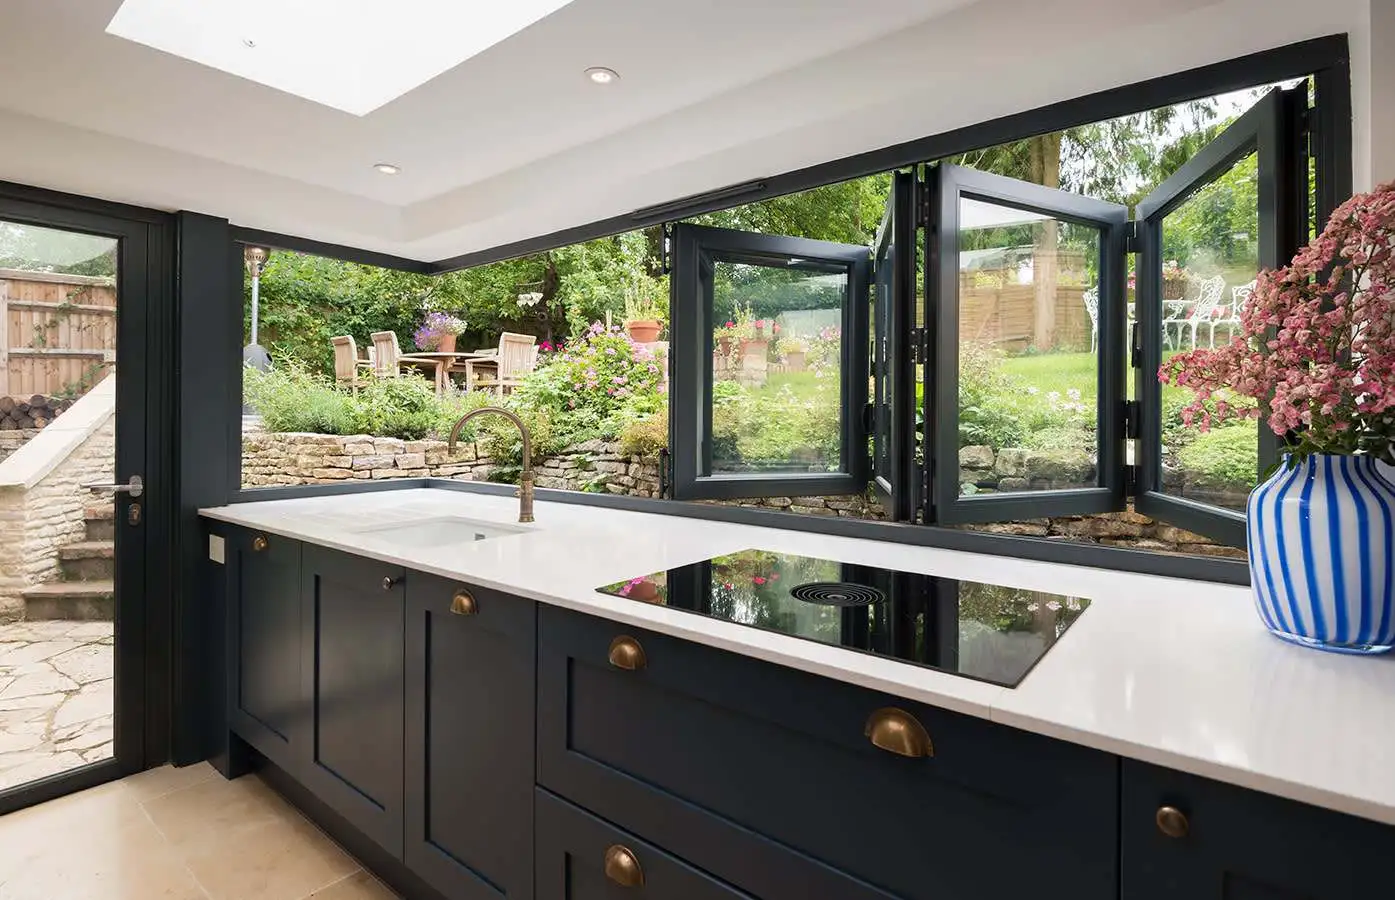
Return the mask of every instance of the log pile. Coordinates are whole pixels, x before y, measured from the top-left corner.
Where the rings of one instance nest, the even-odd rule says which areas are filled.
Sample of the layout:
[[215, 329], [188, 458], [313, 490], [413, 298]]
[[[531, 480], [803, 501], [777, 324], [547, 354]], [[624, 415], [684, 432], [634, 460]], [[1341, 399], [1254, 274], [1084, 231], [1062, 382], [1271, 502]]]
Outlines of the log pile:
[[71, 406], [73, 401], [47, 397], [35, 394], [27, 398], [0, 397], [0, 430], [14, 430], [41, 429], [50, 423], [53, 419]]

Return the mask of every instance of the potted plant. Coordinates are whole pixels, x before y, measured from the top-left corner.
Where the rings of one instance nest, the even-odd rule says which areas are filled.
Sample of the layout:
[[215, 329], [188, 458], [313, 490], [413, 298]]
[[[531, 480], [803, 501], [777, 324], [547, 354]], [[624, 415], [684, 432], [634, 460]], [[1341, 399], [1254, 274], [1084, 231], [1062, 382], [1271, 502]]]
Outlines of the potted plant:
[[788, 370], [792, 372], [800, 372], [805, 371], [807, 364], [808, 343], [802, 338], [798, 337], [781, 338], [777, 343], [777, 349]]
[[625, 328], [630, 337], [635, 343], [644, 344], [652, 343], [656, 341], [663, 326], [660, 309], [656, 301], [645, 295], [626, 297], [625, 309], [626, 319]]
[[718, 354], [723, 357], [730, 357], [738, 339], [739, 331], [737, 324], [732, 320], [727, 320], [724, 324], [713, 330], [714, 346]]
[[1163, 299], [1169, 301], [1178, 301], [1184, 299], [1188, 284], [1188, 272], [1174, 260], [1169, 260], [1164, 263], [1162, 272], [1163, 288]]
[[457, 338], [466, 328], [466, 324], [462, 319], [446, 313], [438, 312], [430, 312], [414, 333], [414, 342], [420, 350], [430, 352], [454, 352]]
[[[1395, 485], [1379, 463], [1395, 463], [1395, 186], [1394, 181], [1344, 202], [1332, 215], [1324, 230], [1284, 268], [1260, 273], [1250, 300], [1241, 312], [1241, 333], [1222, 348], [1196, 350], [1172, 358], [1160, 368], [1159, 379], [1191, 389], [1196, 398], [1183, 412], [1183, 422], [1202, 428], [1229, 417], [1262, 417], [1283, 442], [1282, 464], [1248, 496], [1247, 535], [1252, 587], [1261, 619], [1272, 632], [1287, 640], [1324, 649], [1355, 653], [1387, 652], [1395, 645]], [[1232, 393], [1255, 399], [1255, 405], [1232, 403]]]

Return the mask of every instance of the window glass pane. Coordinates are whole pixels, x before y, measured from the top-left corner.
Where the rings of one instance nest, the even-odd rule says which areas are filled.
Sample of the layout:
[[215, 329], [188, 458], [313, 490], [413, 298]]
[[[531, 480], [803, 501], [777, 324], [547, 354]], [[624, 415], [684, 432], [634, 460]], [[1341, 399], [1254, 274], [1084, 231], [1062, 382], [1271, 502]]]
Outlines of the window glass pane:
[[[1163, 256], [1163, 362], [1180, 352], [1227, 343], [1239, 330], [1239, 317], [1258, 274], [1258, 186], [1256, 157], [1252, 153], [1216, 180], [1199, 189], [1164, 217], [1161, 224]], [[1163, 493], [1231, 509], [1244, 510], [1248, 492], [1255, 486], [1258, 467], [1258, 423], [1253, 420], [1231, 420], [1206, 432], [1186, 427], [1180, 413], [1192, 396], [1185, 388], [1163, 385], [1162, 431]], [[1234, 395], [1226, 399], [1237, 404], [1252, 402]]]
[[846, 471], [841, 452], [842, 414], [840, 401], [843, 303], [847, 293], [847, 272], [840, 268], [792, 265], [776, 266], [720, 261], [714, 264], [712, 290], [713, 343], [711, 460], [707, 475], [819, 473]]
[[1060, 221], [1047, 215], [961, 197], [959, 245], [959, 359], [958, 416], [961, 494], [1055, 490], [1098, 485], [1097, 390], [1099, 374], [1098, 330], [1100, 235], [1098, 228]]

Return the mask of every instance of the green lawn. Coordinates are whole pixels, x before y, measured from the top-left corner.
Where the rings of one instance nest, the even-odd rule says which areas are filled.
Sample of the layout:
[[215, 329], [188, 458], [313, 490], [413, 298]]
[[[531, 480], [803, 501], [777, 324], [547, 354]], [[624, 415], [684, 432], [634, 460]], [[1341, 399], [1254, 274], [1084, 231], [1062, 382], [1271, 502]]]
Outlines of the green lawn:
[[[1009, 357], [1004, 359], [1001, 367], [1003, 372], [1039, 389], [1041, 397], [1054, 390], [1064, 396], [1068, 390], [1073, 388], [1081, 392], [1082, 402], [1093, 402], [1096, 396], [1097, 380], [1097, 358], [1095, 354], [1082, 352], [1078, 353], [1056, 353]], [[1183, 401], [1190, 398], [1190, 392], [1174, 386], [1163, 385], [1163, 399]], [[1134, 371], [1128, 368], [1126, 395], [1131, 397], [1133, 393]], [[1176, 352], [1170, 351], [1164, 353], [1164, 362]]]

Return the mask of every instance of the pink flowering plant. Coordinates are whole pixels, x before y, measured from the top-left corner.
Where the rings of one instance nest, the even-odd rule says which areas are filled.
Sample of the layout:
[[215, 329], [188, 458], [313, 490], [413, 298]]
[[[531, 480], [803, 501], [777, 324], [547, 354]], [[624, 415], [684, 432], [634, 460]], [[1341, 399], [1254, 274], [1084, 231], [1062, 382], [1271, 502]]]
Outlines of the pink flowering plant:
[[[1182, 410], [1183, 421], [1204, 431], [1223, 419], [1265, 417], [1274, 433], [1288, 436], [1290, 465], [1311, 454], [1370, 453], [1391, 463], [1395, 427], [1395, 181], [1352, 197], [1335, 210], [1323, 231], [1284, 268], [1260, 273], [1252, 297], [1241, 314], [1241, 334], [1217, 349], [1197, 349], [1171, 358], [1159, 370], [1160, 381], [1190, 389], [1196, 398]], [[1237, 397], [1253, 398], [1258, 404], [1237, 402]]]

